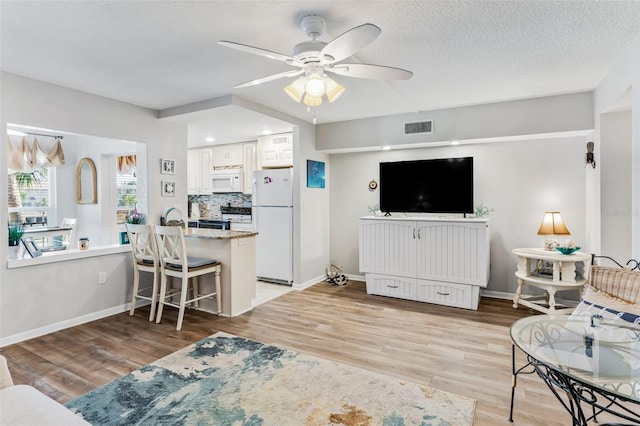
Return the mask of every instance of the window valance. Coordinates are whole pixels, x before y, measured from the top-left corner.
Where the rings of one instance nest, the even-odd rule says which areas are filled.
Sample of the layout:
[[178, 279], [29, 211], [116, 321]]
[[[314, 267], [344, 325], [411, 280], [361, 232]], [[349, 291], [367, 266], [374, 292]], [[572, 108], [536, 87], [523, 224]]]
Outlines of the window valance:
[[136, 155], [129, 155], [125, 156], [117, 156], [117, 166], [118, 172], [122, 173], [124, 172], [128, 172], [136, 167]]
[[60, 139], [56, 139], [51, 149], [47, 152], [40, 144], [35, 136], [30, 147], [25, 136], [16, 147], [12, 142], [10, 137], [7, 138], [8, 148], [7, 152], [8, 156], [8, 170], [9, 174], [20, 172], [27, 173], [31, 172], [35, 169], [45, 167], [58, 167], [65, 163], [63, 150]]

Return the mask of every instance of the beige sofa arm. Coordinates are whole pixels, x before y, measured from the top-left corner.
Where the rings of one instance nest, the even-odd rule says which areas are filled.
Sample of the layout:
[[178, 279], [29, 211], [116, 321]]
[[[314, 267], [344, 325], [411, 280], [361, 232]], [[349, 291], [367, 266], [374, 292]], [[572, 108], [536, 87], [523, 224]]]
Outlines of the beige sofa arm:
[[13, 383], [11, 375], [9, 371], [6, 359], [0, 354], [0, 389], [3, 389], [7, 387], [13, 386]]

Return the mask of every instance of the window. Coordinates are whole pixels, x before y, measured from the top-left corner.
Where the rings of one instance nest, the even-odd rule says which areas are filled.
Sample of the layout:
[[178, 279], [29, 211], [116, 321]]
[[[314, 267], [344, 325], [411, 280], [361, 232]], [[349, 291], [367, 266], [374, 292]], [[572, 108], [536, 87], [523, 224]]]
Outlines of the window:
[[13, 223], [21, 223], [26, 226], [46, 226], [48, 222], [48, 217], [55, 216], [55, 191], [51, 188], [55, 188], [55, 167], [35, 168], [32, 172], [23, 172], [13, 173], [8, 176], [9, 185], [8, 190], [9, 221]]
[[118, 157], [118, 168], [116, 176], [117, 224], [118, 222], [120, 224], [126, 222], [126, 217], [136, 208], [137, 198], [137, 180], [136, 173], [135, 156], [126, 156], [130, 159], [133, 157], [133, 161], [129, 160], [129, 163], [123, 167], [122, 157]]

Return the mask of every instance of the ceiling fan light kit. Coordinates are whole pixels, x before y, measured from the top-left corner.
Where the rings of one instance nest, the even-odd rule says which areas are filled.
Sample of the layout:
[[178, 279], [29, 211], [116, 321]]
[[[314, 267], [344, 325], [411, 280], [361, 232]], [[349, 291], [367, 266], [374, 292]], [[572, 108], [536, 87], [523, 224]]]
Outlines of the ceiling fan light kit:
[[295, 101], [299, 103], [302, 99], [305, 93], [306, 77], [300, 77], [295, 80], [289, 85], [284, 88], [285, 93], [286, 93]]
[[311, 96], [316, 97], [320, 97], [324, 94], [325, 90], [325, 84], [321, 76], [316, 73], [312, 73], [307, 77], [307, 81], [305, 85], [305, 91]]
[[329, 102], [333, 102], [341, 96], [345, 91], [345, 87], [339, 84], [331, 78], [327, 77], [325, 79], [326, 91], [326, 95], [329, 101]]
[[321, 96], [312, 96], [308, 94], [307, 93], [303, 99], [303, 103], [308, 106], [312, 107], [316, 107], [322, 105], [323, 101]]
[[355, 78], [390, 80], [405, 80], [411, 78], [413, 73], [404, 69], [368, 64], [344, 64], [339, 62], [353, 55], [359, 50], [371, 43], [381, 32], [380, 28], [372, 24], [368, 23], [352, 28], [328, 43], [317, 40], [326, 30], [326, 22], [320, 15], [309, 15], [302, 18], [301, 27], [310, 40], [299, 43], [293, 48], [293, 57], [259, 48], [229, 41], [218, 41], [221, 45], [283, 62], [300, 69], [271, 75], [234, 86], [234, 88], [248, 87], [285, 77], [296, 77], [304, 73], [304, 76], [298, 78], [283, 89], [295, 102], [301, 102], [310, 107], [318, 106], [323, 103], [322, 96], [326, 95], [329, 102], [333, 102], [345, 92], [346, 88], [327, 76], [327, 72]]

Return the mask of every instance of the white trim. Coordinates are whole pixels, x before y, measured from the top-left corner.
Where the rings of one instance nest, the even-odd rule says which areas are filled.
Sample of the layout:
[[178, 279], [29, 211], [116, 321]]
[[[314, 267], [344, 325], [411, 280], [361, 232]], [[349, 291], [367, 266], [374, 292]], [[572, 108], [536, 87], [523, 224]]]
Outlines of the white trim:
[[514, 293], [503, 292], [488, 290], [485, 289], [480, 292], [481, 297], [484, 297], [500, 299], [508, 299], [512, 300], [515, 295]]
[[347, 278], [351, 281], [357, 281], [366, 282], [366, 277], [363, 275], [346, 274]]
[[130, 303], [126, 303], [126, 304], [106, 309], [66, 320], [38, 328], [19, 333], [8, 337], [0, 338], [0, 347], [3, 347], [41, 336], [72, 327], [100, 319], [121, 313], [129, 311], [130, 307]]
[[10, 259], [7, 263], [7, 268], [10, 269], [38, 265], [54, 263], [71, 260], [82, 259], [92, 257], [124, 253], [128, 253], [132, 250], [129, 245], [112, 244], [114, 245], [108, 245], [96, 247], [91, 247], [87, 250], [72, 249], [68, 250], [49, 252], [35, 258]]
[[316, 277], [306, 281], [306, 282], [300, 284], [294, 283], [292, 284], [292, 288], [298, 290], [303, 290], [321, 282], [325, 280], [326, 277], [324, 275], [320, 275]]

